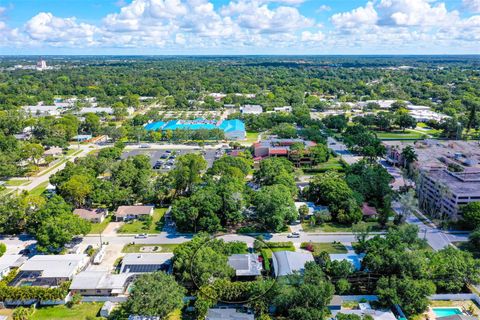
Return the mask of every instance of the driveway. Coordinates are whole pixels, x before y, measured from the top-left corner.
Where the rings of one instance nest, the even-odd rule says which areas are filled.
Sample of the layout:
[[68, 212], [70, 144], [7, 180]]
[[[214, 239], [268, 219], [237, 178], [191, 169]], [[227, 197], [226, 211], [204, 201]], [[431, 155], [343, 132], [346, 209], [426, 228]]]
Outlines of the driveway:
[[123, 244], [110, 244], [106, 246], [106, 252], [104, 258], [101, 263], [101, 264], [96, 265], [92, 264], [86, 269], [89, 271], [105, 271], [109, 272], [113, 270], [115, 261], [120, 257], [123, 257], [125, 254], [121, 252], [124, 246]]
[[116, 236], [117, 234], [118, 229], [125, 223], [123, 222], [110, 222], [106, 227], [102, 233], [102, 237], [107, 236]]

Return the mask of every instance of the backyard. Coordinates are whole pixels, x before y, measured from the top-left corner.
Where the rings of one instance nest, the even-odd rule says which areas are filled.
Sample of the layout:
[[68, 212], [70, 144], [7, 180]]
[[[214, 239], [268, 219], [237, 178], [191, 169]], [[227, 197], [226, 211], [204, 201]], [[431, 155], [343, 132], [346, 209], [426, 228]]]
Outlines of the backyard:
[[49, 307], [43, 307], [36, 309], [30, 320], [62, 320], [66, 319], [71, 320], [84, 320], [90, 317], [96, 317], [100, 310], [102, 305], [101, 303], [83, 303], [69, 308], [64, 305]]
[[163, 225], [163, 217], [167, 209], [165, 208], [155, 208], [153, 214], [151, 223], [147, 223], [147, 221], [135, 220], [130, 221], [125, 223], [118, 231], [118, 233], [131, 234], [148, 233], [146, 234], [159, 233], [162, 231]]

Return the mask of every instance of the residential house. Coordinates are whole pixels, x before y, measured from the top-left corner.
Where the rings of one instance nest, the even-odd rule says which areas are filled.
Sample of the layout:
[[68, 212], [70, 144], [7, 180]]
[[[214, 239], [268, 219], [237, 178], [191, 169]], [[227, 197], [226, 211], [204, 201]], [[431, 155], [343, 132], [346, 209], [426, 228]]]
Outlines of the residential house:
[[331, 262], [332, 261], [347, 261], [351, 263], [355, 270], [360, 270], [361, 268], [361, 262], [365, 254], [346, 253], [348, 254], [329, 254]]
[[44, 156], [55, 156], [53, 157], [59, 156], [63, 154], [63, 149], [60, 147], [50, 147], [44, 151]]
[[254, 320], [254, 314], [249, 314], [240, 312], [235, 309], [230, 309], [217, 308], [213, 309], [209, 309], [206, 318], [206, 320]]
[[73, 293], [77, 293], [83, 296], [114, 296], [123, 295], [134, 278], [134, 275], [128, 273], [112, 274], [105, 271], [83, 271], [73, 277], [70, 287], [70, 291]]
[[93, 136], [89, 134], [79, 134], [81, 135], [77, 135], [73, 137], [72, 136], [72, 141], [83, 142], [87, 141], [88, 140], [92, 139]]
[[134, 219], [137, 219], [142, 216], [150, 216], [153, 214], [154, 210], [154, 206], [146, 205], [139, 205], [135, 206], [122, 206], [118, 207], [118, 208], [115, 215], [116, 219], [116, 221], [126, 221]]
[[285, 106], [281, 107], [274, 107], [274, 112], [284, 112], [288, 113], [292, 112], [292, 107], [290, 106]]
[[121, 273], [147, 273], [159, 271], [169, 271], [172, 263], [173, 254], [169, 253], [131, 253], [125, 255], [122, 260], [120, 270]]
[[278, 251], [273, 253], [272, 258], [273, 262], [273, 266], [276, 277], [290, 275], [296, 272], [303, 273], [306, 262], [314, 262], [313, 254], [309, 253], [305, 253], [290, 251]]
[[9, 274], [9, 273], [13, 268], [17, 268], [21, 266], [24, 262], [27, 259], [21, 255], [11, 254], [4, 254], [4, 255], [0, 257], [0, 281], [4, 277]]
[[228, 257], [228, 262], [229, 266], [235, 270], [237, 278], [253, 278], [257, 276], [261, 275], [262, 267], [262, 263], [259, 258], [258, 254], [234, 254]]
[[245, 105], [240, 108], [240, 112], [243, 114], [247, 114], [258, 115], [263, 113], [263, 107], [260, 105]]
[[63, 282], [71, 280], [73, 276], [85, 268], [89, 262], [89, 257], [85, 254], [67, 254], [63, 255], [38, 255], [34, 256], [28, 260], [19, 268], [19, 272], [16, 277], [12, 282], [11, 285], [16, 286], [21, 286], [26, 285], [48, 287], [54, 287], [59, 285]]
[[93, 223], [101, 223], [105, 218], [108, 212], [104, 209], [85, 209], [77, 208], [72, 212], [76, 215], [80, 217], [85, 220], [89, 221]]

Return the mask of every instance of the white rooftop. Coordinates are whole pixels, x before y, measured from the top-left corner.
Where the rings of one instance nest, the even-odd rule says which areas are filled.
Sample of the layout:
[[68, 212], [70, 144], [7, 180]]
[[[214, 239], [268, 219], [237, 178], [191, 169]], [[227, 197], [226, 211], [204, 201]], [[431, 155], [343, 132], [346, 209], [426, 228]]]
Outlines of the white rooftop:
[[38, 271], [42, 272], [41, 278], [70, 278], [80, 270], [84, 266], [88, 263], [88, 256], [85, 254], [67, 254], [65, 255], [38, 255], [34, 256], [28, 260], [20, 267], [20, 271]]
[[164, 263], [166, 262], [173, 257], [173, 253], [129, 253], [124, 256], [122, 260], [122, 264], [134, 264], [138, 265], [143, 264], [153, 264]]
[[363, 318], [364, 316], [369, 315], [375, 320], [396, 320], [396, 319], [395, 315], [390, 311], [380, 310], [371, 309], [361, 310], [354, 309], [356, 310], [342, 310], [337, 313], [357, 315]]
[[70, 286], [70, 290], [94, 290], [111, 289], [115, 293], [122, 293], [128, 280], [132, 275], [128, 273], [113, 274], [103, 271], [84, 271], [79, 273], [73, 277], [72, 282]]
[[304, 253], [289, 251], [278, 251], [273, 253], [272, 257], [273, 259], [273, 264], [276, 277], [283, 276], [292, 274], [295, 272], [303, 272], [305, 264], [308, 262], [314, 261], [313, 255], [310, 253]]
[[22, 255], [8, 254], [4, 254], [4, 255], [0, 257], [0, 271], [10, 268], [14, 267], [18, 267], [23, 263], [25, 259]]

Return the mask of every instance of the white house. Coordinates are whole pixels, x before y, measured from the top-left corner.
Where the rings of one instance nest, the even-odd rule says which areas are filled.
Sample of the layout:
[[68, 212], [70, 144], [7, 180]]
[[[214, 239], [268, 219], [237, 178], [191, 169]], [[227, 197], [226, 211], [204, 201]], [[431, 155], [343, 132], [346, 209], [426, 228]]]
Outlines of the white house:
[[22, 255], [6, 254], [4, 254], [4, 255], [0, 257], [0, 281], [4, 277], [10, 272], [12, 268], [17, 268], [21, 266], [24, 263], [25, 259]]
[[242, 114], [258, 114], [256, 115], [263, 113], [263, 107], [260, 105], [245, 105], [239, 109]]

